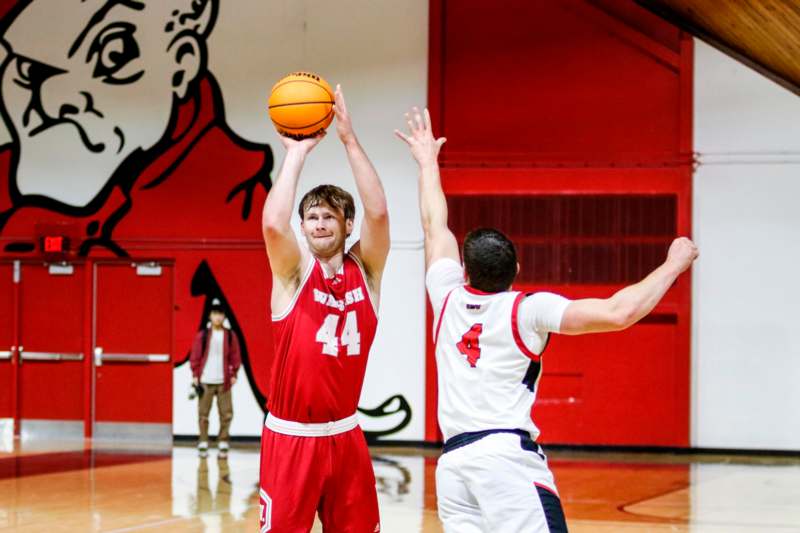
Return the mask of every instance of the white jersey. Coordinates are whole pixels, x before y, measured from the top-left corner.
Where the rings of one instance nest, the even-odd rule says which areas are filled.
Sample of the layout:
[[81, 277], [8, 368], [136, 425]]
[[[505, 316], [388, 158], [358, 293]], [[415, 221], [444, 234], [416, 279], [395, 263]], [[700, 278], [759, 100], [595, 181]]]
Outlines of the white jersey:
[[434, 337], [438, 377], [438, 419], [445, 441], [460, 433], [497, 429], [520, 429], [528, 431], [535, 440], [540, 433], [530, 417], [542, 368], [541, 356], [547, 344], [549, 332], [557, 332], [569, 300], [555, 294], [542, 292], [531, 295], [513, 291], [483, 293], [465, 285], [462, 266], [452, 259], [441, 259], [431, 265], [425, 278], [434, 313]]

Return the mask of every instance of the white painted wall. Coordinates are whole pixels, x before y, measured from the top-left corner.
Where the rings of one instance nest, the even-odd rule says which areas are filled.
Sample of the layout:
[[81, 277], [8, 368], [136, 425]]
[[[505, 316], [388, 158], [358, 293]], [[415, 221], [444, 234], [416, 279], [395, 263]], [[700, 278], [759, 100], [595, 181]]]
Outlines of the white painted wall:
[[693, 366], [692, 445], [696, 447], [800, 450], [800, 314], [797, 309], [800, 285], [800, 98], [700, 41], [695, 41], [695, 146], [701, 163], [694, 177], [694, 236], [700, 248], [700, 258], [694, 267], [692, 349]]
[[[209, 67], [222, 86], [228, 123], [239, 134], [253, 141], [268, 142], [273, 148], [277, 169], [282, 159], [282, 148], [268, 115], [266, 103], [271, 86], [290, 71], [309, 70], [322, 75], [333, 85], [341, 82], [359, 139], [383, 179], [390, 210], [392, 248], [384, 277], [378, 331], [370, 357], [360, 407], [373, 408], [394, 394], [403, 394], [414, 409], [410, 426], [388, 438], [402, 440], [424, 440], [425, 358], [424, 271], [421, 230], [418, 218], [416, 168], [407, 150], [393, 135], [393, 130], [403, 125], [403, 113], [412, 105], [425, 105], [427, 85], [428, 0], [338, 0], [334, 3], [309, 0], [238, 0], [221, 3], [219, 17], [209, 43]], [[355, 186], [341, 145], [332, 127], [326, 139], [316, 148], [308, 160], [299, 185], [299, 195], [320, 183], [335, 183], [355, 194]], [[232, 435], [260, 435], [262, 413], [246, 386], [235, 387]], [[190, 379], [188, 368], [176, 370], [174, 392], [174, 430], [176, 434], [197, 434], [196, 404], [185, 399]], [[382, 420], [361, 420], [365, 430], [394, 426], [392, 417]], [[215, 409], [212, 413], [211, 433], [218, 427]], [[358, 238], [357, 229], [348, 245]], [[357, 200], [357, 213], [363, 211]]]

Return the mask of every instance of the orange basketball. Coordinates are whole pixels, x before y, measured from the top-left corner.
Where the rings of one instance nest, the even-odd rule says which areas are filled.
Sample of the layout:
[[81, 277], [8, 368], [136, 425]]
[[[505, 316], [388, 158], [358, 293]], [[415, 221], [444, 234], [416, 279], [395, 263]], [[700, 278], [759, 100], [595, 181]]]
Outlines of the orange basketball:
[[298, 139], [316, 136], [327, 128], [330, 124], [334, 115], [333, 109], [334, 97], [333, 91], [328, 83], [318, 75], [306, 72], [297, 72], [288, 75], [275, 84], [271, 92], [268, 103], [270, 117], [279, 133], [282, 135]]

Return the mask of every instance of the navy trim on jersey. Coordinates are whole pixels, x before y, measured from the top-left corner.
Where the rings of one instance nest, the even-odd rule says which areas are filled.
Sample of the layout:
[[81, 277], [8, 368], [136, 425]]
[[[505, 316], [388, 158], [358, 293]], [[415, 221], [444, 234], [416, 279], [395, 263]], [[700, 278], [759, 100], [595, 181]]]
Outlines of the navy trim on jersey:
[[524, 432], [525, 434], [520, 436], [520, 444], [522, 449], [526, 451], [530, 451], [536, 453], [543, 461], [547, 459], [538, 443], [532, 439], [528, 432]]
[[442, 453], [447, 453], [475, 442], [482, 439], [488, 435], [500, 433], [510, 433], [520, 436], [520, 445], [523, 450], [533, 451], [539, 455], [544, 459], [543, 454], [541, 454], [538, 444], [532, 439], [529, 432], [521, 429], [493, 429], [471, 432], [467, 432], [456, 435], [447, 440], [444, 444]]
[[534, 392], [541, 373], [541, 361], [531, 361], [522, 382], [528, 389], [529, 391]]

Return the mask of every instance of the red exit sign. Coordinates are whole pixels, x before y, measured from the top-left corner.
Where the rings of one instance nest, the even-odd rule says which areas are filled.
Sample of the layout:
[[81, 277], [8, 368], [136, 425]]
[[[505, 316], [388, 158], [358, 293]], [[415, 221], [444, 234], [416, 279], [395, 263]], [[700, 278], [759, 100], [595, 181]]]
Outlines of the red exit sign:
[[69, 238], [64, 236], [44, 236], [42, 239], [42, 248], [45, 253], [66, 253], [69, 249]]

